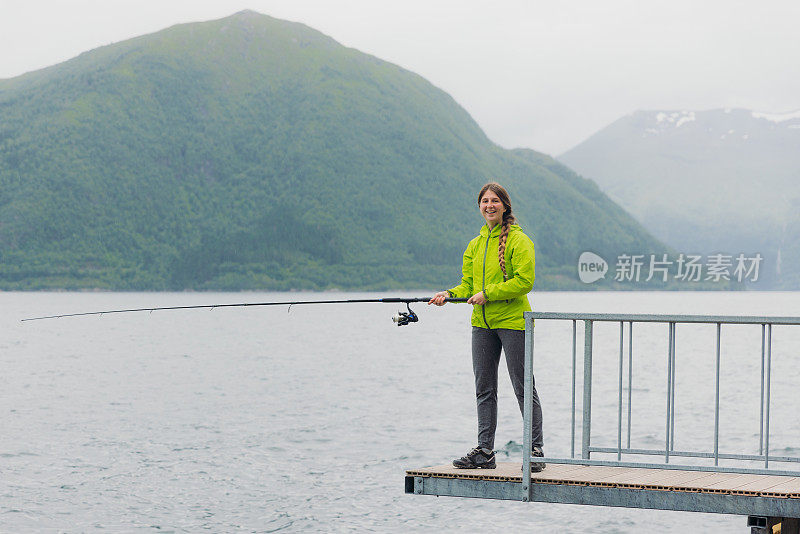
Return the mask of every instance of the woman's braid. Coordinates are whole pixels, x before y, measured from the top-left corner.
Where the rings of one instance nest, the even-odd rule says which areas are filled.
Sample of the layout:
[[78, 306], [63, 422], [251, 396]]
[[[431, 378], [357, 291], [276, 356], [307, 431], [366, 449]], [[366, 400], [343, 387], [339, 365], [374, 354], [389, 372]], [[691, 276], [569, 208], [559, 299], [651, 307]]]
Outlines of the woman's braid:
[[516, 223], [515, 218], [511, 212], [510, 206], [503, 215], [502, 228], [499, 238], [498, 254], [500, 266], [503, 273], [504, 282], [507, 279], [506, 265], [505, 258], [505, 252], [510, 225]]

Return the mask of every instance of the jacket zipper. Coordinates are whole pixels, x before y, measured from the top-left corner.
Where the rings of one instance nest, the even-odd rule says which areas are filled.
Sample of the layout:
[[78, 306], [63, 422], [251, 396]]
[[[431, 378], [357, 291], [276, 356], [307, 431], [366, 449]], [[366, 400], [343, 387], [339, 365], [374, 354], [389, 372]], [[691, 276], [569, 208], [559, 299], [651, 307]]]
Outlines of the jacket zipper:
[[[482, 286], [482, 290], [485, 297], [485, 283], [486, 263], [488, 248], [489, 241], [491, 237], [491, 230], [490, 228], [487, 236], [484, 253], [483, 268]], [[485, 311], [485, 304], [481, 306], [484, 323], [486, 324], [487, 329], [491, 329], [488, 323]]]

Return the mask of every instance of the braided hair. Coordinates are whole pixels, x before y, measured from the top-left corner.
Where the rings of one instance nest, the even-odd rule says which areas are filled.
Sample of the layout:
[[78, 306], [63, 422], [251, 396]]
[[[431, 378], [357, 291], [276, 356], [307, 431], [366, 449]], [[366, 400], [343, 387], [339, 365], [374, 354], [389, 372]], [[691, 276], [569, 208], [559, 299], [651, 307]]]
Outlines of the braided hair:
[[499, 184], [495, 182], [489, 182], [481, 188], [478, 197], [478, 205], [488, 189], [495, 193], [502, 203], [505, 209], [502, 218], [502, 228], [499, 240], [498, 254], [500, 266], [503, 273], [504, 281], [507, 279], [505, 256], [504, 257], [510, 225], [515, 224], [516, 220], [513, 214], [509, 196], [506, 190]]

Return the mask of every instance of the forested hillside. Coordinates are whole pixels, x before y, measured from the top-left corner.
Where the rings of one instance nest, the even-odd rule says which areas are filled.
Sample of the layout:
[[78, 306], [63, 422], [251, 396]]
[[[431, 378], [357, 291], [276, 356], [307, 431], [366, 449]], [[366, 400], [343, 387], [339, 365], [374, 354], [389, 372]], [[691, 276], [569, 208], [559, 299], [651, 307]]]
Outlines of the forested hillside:
[[482, 184], [493, 178], [508, 186], [519, 219], [537, 246], [537, 288], [576, 287], [576, 259], [584, 249], [607, 255], [664, 250], [662, 246], [591, 183], [545, 155], [527, 150], [505, 151], [490, 141], [466, 112], [451, 97], [414, 73], [340, 44], [311, 28], [251, 12], [243, 12], [217, 21], [187, 24], [87, 52], [65, 63], [0, 82], [0, 289], [85, 288], [151, 290], [178, 289], [287, 289], [441, 287], [458, 282], [463, 247], [482, 225], [474, 197]]

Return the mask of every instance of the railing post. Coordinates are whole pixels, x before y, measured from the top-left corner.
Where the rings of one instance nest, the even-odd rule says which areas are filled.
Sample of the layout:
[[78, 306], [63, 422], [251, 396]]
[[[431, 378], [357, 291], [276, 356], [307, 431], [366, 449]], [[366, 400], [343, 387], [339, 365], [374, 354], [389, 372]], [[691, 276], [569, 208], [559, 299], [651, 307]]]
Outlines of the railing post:
[[764, 444], [764, 448], [765, 468], [769, 468], [769, 449], [770, 415], [770, 396], [771, 374], [772, 331], [772, 324], [770, 323], [767, 328], [767, 351], [766, 374], [766, 390], [765, 413]]
[[591, 417], [591, 403], [592, 371], [592, 353], [593, 331], [593, 320], [585, 320], [584, 353], [584, 373], [583, 396], [583, 419], [582, 442], [582, 459], [590, 459]]
[[719, 403], [720, 381], [720, 363], [721, 341], [721, 323], [716, 323], [716, 366], [715, 389], [715, 417], [714, 440], [714, 464], [716, 467], [719, 463]]
[[766, 324], [761, 324], [761, 367], [760, 410], [760, 425], [759, 448], [759, 455], [763, 455], [764, 447], [764, 410], [765, 388], [765, 336]]
[[677, 342], [676, 335], [676, 323], [672, 322], [672, 349], [671, 353], [672, 365], [672, 379], [671, 402], [670, 442], [670, 447], [673, 452], [675, 449], [675, 425], [676, 403], [676, 397], [675, 393], [676, 389], [676, 346]]
[[632, 403], [632, 379], [633, 375], [632, 368], [632, 358], [633, 322], [629, 321], [628, 371], [628, 399], [627, 430], [627, 448], [631, 449], [631, 425]]
[[526, 313], [525, 318], [525, 344], [524, 377], [523, 450], [523, 462], [522, 493], [521, 500], [529, 503], [531, 495], [531, 459], [532, 437], [532, 421], [533, 413], [532, 403], [533, 381], [533, 362], [534, 340], [533, 332], [534, 326], [534, 319]]
[[619, 362], [618, 385], [618, 422], [617, 451], [617, 457], [618, 461], [621, 461], [622, 448], [622, 425], [623, 403], [623, 380], [624, 358], [624, 322], [620, 320], [619, 327]]
[[665, 449], [665, 463], [669, 463], [670, 441], [670, 431], [672, 403], [672, 385], [673, 375], [672, 371], [673, 367], [672, 352], [674, 337], [673, 323], [671, 321], [668, 325], [668, 351], [667, 384], [666, 391], [667, 395], [666, 412], [666, 428], [665, 432], [666, 436]]
[[577, 326], [577, 321], [573, 319], [572, 324], [573, 328], [572, 349], [572, 394], [571, 417], [571, 458], [575, 458], [575, 441], [576, 415], [576, 360]]

